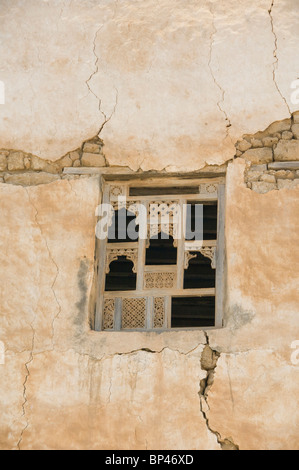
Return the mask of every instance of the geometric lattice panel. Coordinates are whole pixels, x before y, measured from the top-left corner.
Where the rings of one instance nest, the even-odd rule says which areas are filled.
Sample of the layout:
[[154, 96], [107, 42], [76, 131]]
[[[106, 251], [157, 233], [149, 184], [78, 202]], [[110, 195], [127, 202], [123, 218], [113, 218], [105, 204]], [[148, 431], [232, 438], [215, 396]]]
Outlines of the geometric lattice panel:
[[158, 297], [154, 298], [154, 328], [162, 328], [164, 327], [165, 313], [165, 299], [162, 297]]
[[103, 322], [103, 328], [104, 330], [113, 329], [114, 327], [114, 320], [115, 304], [115, 300], [113, 299], [105, 299], [104, 303]]
[[136, 298], [132, 299], [125, 298], [123, 299], [122, 318], [122, 329], [132, 329], [145, 328], [146, 314], [146, 298]]
[[156, 272], [158, 273], [145, 273], [144, 277], [145, 281], [145, 289], [170, 289], [175, 287], [176, 275], [176, 273], [172, 272], [168, 272], [162, 273]]

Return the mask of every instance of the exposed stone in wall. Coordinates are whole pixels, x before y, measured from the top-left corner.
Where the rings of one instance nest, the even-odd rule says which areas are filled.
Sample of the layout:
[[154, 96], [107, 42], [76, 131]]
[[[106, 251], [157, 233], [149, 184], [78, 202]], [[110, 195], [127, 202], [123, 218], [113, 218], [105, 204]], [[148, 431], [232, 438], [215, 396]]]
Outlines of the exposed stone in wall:
[[264, 165], [254, 165], [245, 171], [245, 176], [247, 187], [258, 193], [264, 194], [274, 190], [285, 189], [292, 189], [299, 185], [299, 160], [298, 163], [292, 162], [292, 165], [282, 164], [280, 168], [274, 164]]
[[264, 194], [270, 191], [286, 188], [291, 189], [295, 188], [299, 183], [299, 112], [292, 114], [292, 118], [273, 123], [264, 132], [259, 132], [253, 135], [244, 135], [242, 140], [237, 143], [236, 147], [237, 149], [236, 156], [245, 159], [248, 164], [245, 174], [245, 179], [247, 187], [258, 193]]
[[299, 159], [299, 136], [298, 132], [299, 112], [294, 112], [292, 118], [276, 122], [272, 124], [264, 131], [251, 135], [244, 135], [242, 140], [238, 141], [236, 145], [236, 156], [241, 157], [254, 164], [262, 164], [274, 161], [294, 160]]
[[36, 156], [22, 151], [0, 149], [0, 182], [10, 184], [26, 186], [31, 186], [43, 184], [47, 184], [60, 179], [75, 179], [80, 177], [75, 175], [71, 176], [67, 175], [63, 175], [64, 168], [75, 167], [103, 167], [107, 165], [105, 157], [103, 153], [103, 143], [97, 136], [81, 144], [81, 148], [70, 152], [60, 159], [54, 162], [47, 161]]
[[[250, 135], [244, 135], [242, 140], [237, 141], [235, 157], [245, 159], [248, 164], [245, 174], [245, 179], [248, 188], [263, 194], [272, 190], [286, 188], [292, 189], [299, 184], [299, 111], [292, 115], [292, 118], [273, 123], [265, 131]], [[104, 154], [104, 142], [98, 136], [82, 143], [81, 148], [70, 152], [60, 159], [54, 162], [44, 160], [34, 155], [17, 150], [0, 149], [0, 182], [4, 183], [27, 186], [32, 186], [42, 184], [47, 184], [60, 179], [75, 179], [86, 176], [80, 174], [79, 168], [100, 168], [109, 166]], [[217, 173], [226, 171], [229, 161], [221, 165], [208, 165], [200, 170], [202, 172]], [[63, 173], [66, 168], [78, 168], [78, 175]]]

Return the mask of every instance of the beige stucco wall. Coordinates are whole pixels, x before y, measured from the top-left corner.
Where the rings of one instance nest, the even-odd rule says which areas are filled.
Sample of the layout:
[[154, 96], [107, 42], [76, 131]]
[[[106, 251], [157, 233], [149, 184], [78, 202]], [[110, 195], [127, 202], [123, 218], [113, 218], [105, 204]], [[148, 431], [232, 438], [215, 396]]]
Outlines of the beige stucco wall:
[[[222, 449], [218, 441], [226, 439], [243, 449], [298, 449], [298, 367], [291, 362], [292, 343], [299, 339], [298, 324], [299, 296], [298, 200], [299, 187], [260, 194], [250, 190], [244, 182], [245, 162], [239, 158], [229, 164], [227, 179], [227, 300], [224, 329], [208, 333], [210, 347], [220, 353], [212, 386], [206, 400], [199, 396], [200, 382], [208, 376], [202, 368], [202, 353], [208, 341], [204, 332], [128, 333], [97, 333], [90, 330], [88, 305], [93, 281], [95, 239], [95, 209], [100, 200], [99, 177], [57, 180], [49, 184], [28, 187], [0, 184], [0, 340], [5, 344], [5, 364], [0, 365], [0, 449]], [[244, 135], [262, 131], [273, 122], [287, 117], [299, 108], [291, 102], [291, 83], [298, 77], [298, 9], [297, 0], [276, 0], [271, 8], [271, 0], [238, 1], [124, 0], [115, 1], [1, 0], [0, 79], [6, 86], [6, 105], [0, 105], [0, 148], [20, 150], [54, 162], [99, 133], [107, 163], [136, 169], [178, 171], [200, 169], [207, 163], [220, 165], [236, 156], [235, 142]], [[37, 176], [51, 181], [61, 177], [49, 173]], [[23, 168], [19, 180], [24, 184]]]
[[[0, 367], [1, 424], [0, 431], [0, 448], [37, 449], [41, 448], [168, 449], [221, 449], [213, 430], [224, 439], [228, 438], [242, 449], [285, 449], [298, 447], [298, 418], [297, 409], [298, 367], [291, 363], [291, 345], [298, 335], [298, 256], [298, 189], [274, 191], [263, 196], [247, 189], [244, 183], [244, 160], [238, 160], [228, 168], [227, 207], [228, 297], [224, 330], [208, 332], [211, 347], [221, 353], [216, 369], [214, 384], [208, 394], [207, 405], [202, 403], [199, 396], [200, 382], [207, 374], [201, 367], [201, 354], [207, 341], [204, 332], [136, 333], [98, 333], [90, 331], [88, 301], [92, 285], [95, 219], [94, 214], [99, 198], [98, 178], [86, 178], [73, 181], [61, 181], [29, 188], [0, 184], [1, 308], [0, 336], [6, 347], [6, 363]], [[206, 411], [209, 427], [201, 411]]]
[[104, 141], [107, 159], [112, 164], [128, 164], [135, 169], [195, 169], [203, 167], [205, 162], [218, 164], [234, 156], [234, 143], [243, 133], [253, 133], [267, 127], [269, 123], [288, 117], [297, 108], [291, 101], [291, 83], [298, 78], [299, 60], [297, 52], [299, 15], [297, 0], [277, 0], [271, 8], [272, 0], [210, 0], [174, 0], [104, 0], [1, 0], [1, 55], [0, 78], [6, 85], [6, 106], [1, 106], [0, 121], [0, 147], [19, 149], [50, 160], [56, 160], [68, 152], [79, 147], [83, 141], [96, 135], [106, 122], [100, 134]]

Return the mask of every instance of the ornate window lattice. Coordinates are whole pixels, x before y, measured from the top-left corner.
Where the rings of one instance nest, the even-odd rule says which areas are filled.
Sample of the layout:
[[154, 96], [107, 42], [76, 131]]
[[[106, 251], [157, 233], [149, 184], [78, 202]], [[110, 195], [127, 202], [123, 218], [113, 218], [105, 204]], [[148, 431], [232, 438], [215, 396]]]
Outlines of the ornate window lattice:
[[146, 298], [135, 298], [137, 299], [129, 298], [123, 299], [122, 320], [122, 329], [145, 329], [146, 313]]
[[179, 216], [180, 212], [180, 206], [179, 201], [149, 201], [149, 214], [152, 219], [157, 219], [161, 218], [162, 220], [166, 218], [168, 219], [171, 218], [175, 218]]
[[114, 328], [114, 320], [115, 304], [115, 300], [113, 299], [105, 299], [104, 303], [103, 322], [103, 329], [105, 330], [109, 330]]
[[[168, 180], [164, 175], [156, 180], [156, 176], [151, 176], [147, 182], [144, 177], [126, 175], [112, 180], [112, 175], [103, 175], [103, 199], [107, 207], [105, 215], [110, 231], [107, 238], [99, 241], [98, 260], [98, 303], [96, 310], [95, 329], [109, 331], [167, 329], [174, 328], [221, 327], [223, 315], [223, 288], [219, 273], [224, 273], [224, 216], [224, 187], [225, 177], [217, 175], [200, 178], [196, 175], [176, 179], [171, 175]], [[197, 221], [202, 222], [201, 213], [203, 217], [203, 229], [199, 232]], [[199, 211], [195, 209], [197, 204], [202, 205]], [[130, 234], [137, 232], [136, 239]], [[170, 241], [165, 242], [164, 238], [170, 237]]]
[[133, 200], [128, 201], [125, 197], [120, 196], [117, 200], [113, 200], [111, 201], [111, 205], [114, 211], [118, 211], [122, 209], [126, 209], [127, 211], [136, 215], [137, 216], [139, 212], [141, 203], [140, 201], [131, 201]]
[[162, 297], [155, 297], [154, 300], [154, 315], [153, 326], [155, 329], [158, 328], [163, 328], [165, 320], [165, 299]]
[[169, 272], [161, 273], [158, 272], [154, 273], [145, 273], [145, 289], [171, 289], [175, 287], [175, 284], [176, 276], [174, 272]]

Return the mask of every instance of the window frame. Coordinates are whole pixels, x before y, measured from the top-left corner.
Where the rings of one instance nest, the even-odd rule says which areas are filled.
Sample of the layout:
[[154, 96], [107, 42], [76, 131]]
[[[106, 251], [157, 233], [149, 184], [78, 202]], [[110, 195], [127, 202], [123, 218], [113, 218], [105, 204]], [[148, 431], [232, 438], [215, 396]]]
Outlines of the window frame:
[[[120, 186], [127, 188], [126, 193], [127, 201], [136, 201], [145, 202], [146, 208], [152, 201], [180, 201], [181, 204], [193, 201], [201, 203], [214, 201], [218, 203], [216, 251], [215, 255], [216, 265], [216, 283], [215, 288], [201, 289], [183, 289], [184, 276], [185, 240], [177, 240], [177, 265], [167, 266], [168, 272], [176, 267], [177, 277], [177, 284], [175, 290], [168, 289], [164, 290], [160, 289], [148, 290], [144, 288], [144, 273], [154, 270], [159, 272], [165, 270], [166, 266], [145, 266], [147, 240], [139, 238], [137, 242], [129, 243], [137, 245], [137, 258], [136, 265], [137, 273], [136, 290], [122, 291], [105, 291], [107, 252], [109, 246], [107, 239], [96, 241], [96, 259], [97, 273], [94, 327], [95, 331], [109, 332], [153, 332], [218, 329], [223, 327], [225, 296], [226, 246], [225, 241], [225, 176], [214, 174], [204, 177], [194, 175], [187, 177], [177, 176], [163, 177], [154, 175], [146, 178], [139, 175], [134, 176], [130, 175], [119, 177], [115, 174], [101, 176], [101, 185], [102, 203], [111, 204], [110, 193], [110, 188]], [[215, 296], [215, 325], [211, 327], [191, 327], [171, 328], [171, 303], [172, 297], [181, 297], [204, 296]], [[122, 305], [125, 298], [137, 299], [142, 298], [146, 300], [145, 328], [121, 329]], [[149, 187], [197, 186], [200, 192], [195, 195], [185, 194], [139, 196], [130, 196], [130, 187], [138, 187], [136, 186]], [[153, 304], [155, 298], [165, 297], [165, 319], [163, 328], [153, 328]], [[103, 315], [105, 299], [114, 299], [115, 308], [113, 329], [103, 329]], [[217, 193], [201, 193], [201, 188], [205, 185], [217, 185]], [[111, 243], [111, 249], [117, 249], [120, 243]], [[209, 246], [214, 241], [209, 240]]]

